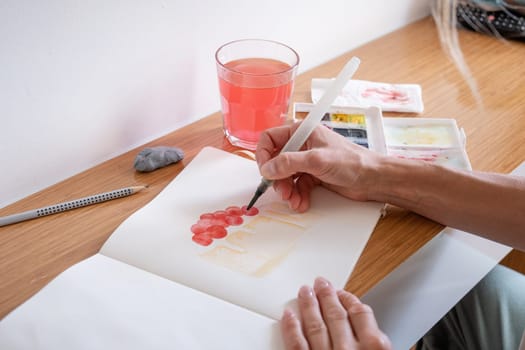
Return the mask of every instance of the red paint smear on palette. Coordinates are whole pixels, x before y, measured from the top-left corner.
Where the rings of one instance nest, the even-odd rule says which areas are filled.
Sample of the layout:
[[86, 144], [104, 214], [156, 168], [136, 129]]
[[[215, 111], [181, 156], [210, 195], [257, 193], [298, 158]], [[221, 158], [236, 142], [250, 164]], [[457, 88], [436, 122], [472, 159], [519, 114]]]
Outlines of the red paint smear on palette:
[[227, 227], [232, 226], [240, 226], [244, 221], [243, 216], [255, 216], [260, 212], [256, 207], [252, 207], [248, 211], [246, 206], [240, 207], [234, 206], [230, 206], [223, 210], [218, 210], [212, 213], [205, 213], [201, 214], [198, 221], [189, 228], [193, 234], [192, 239], [195, 243], [204, 246], [210, 245], [214, 239], [221, 239], [227, 237]]

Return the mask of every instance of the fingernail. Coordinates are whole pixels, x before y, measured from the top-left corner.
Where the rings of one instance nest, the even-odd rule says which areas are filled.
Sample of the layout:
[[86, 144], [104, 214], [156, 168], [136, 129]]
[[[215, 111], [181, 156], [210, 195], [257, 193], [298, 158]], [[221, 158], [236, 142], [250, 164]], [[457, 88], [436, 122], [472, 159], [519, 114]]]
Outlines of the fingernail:
[[304, 298], [311, 298], [314, 296], [312, 288], [308, 286], [304, 286], [300, 288], [299, 293], [299, 297]]
[[314, 286], [317, 290], [318, 287], [320, 289], [328, 287], [331, 285], [329, 281], [322, 277], [317, 277], [315, 281]]
[[294, 313], [288, 308], [286, 308], [283, 313], [282, 319], [283, 317], [283, 319], [287, 319], [294, 318], [295, 317]]

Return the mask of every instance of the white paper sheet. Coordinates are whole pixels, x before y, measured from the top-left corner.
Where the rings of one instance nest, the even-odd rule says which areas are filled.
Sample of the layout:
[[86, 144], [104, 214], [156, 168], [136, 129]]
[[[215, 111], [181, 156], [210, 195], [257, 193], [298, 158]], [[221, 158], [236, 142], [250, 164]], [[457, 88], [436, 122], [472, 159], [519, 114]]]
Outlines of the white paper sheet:
[[447, 228], [386, 277], [363, 297], [362, 301], [373, 307], [380, 328], [390, 337], [394, 349], [409, 349], [420, 338], [442, 317], [509, 252], [510, 248], [476, 237], [486, 243], [485, 248], [494, 252], [493, 256], [487, 255], [453, 237], [457, 235], [462, 235], [466, 233]]
[[233, 205], [247, 205], [260, 181], [260, 176], [255, 162], [212, 148], [205, 148], [167, 188], [148, 205], [133, 215], [117, 229], [102, 248], [101, 253], [270, 317], [279, 319], [286, 303], [295, 298], [300, 285], [311, 283], [319, 275], [325, 276], [337, 286], [342, 287], [350, 274], [380, 216], [381, 204], [353, 202], [322, 188], [316, 189], [313, 195], [312, 208], [306, 214], [297, 214], [288, 209], [271, 188], [259, 200], [256, 205], [261, 211], [258, 216], [243, 218], [247, 220], [242, 226], [228, 227], [228, 238], [217, 240], [206, 248], [193, 243], [190, 229], [202, 213], [212, 212]]
[[282, 342], [277, 322], [268, 318], [132, 267], [98, 254], [65, 271], [33, 297], [20, 306], [0, 322], [0, 349], [19, 350], [50, 350], [117, 349], [136, 350], [153, 349], [158, 350], [171, 349], [282, 349]]

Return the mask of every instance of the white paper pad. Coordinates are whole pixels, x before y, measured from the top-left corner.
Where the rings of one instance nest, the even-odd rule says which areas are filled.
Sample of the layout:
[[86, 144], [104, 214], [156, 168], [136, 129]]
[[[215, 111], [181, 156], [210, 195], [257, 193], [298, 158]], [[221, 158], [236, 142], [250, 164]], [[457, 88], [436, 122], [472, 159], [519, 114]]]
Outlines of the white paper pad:
[[64, 350], [123, 349], [130, 350], [215, 349], [219, 348], [238, 349], [282, 349], [282, 342], [277, 322], [273, 320], [159, 277], [134, 268], [105, 256], [98, 254], [65, 271], [33, 297], [0, 322], [0, 349], [19, 350]]

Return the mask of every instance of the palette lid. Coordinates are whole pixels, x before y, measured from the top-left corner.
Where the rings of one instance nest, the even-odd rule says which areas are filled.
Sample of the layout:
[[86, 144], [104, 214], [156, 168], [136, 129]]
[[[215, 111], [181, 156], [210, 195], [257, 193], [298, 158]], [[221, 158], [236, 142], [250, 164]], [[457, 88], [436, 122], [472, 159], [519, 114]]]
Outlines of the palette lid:
[[[376, 106], [380, 107], [382, 111], [389, 112], [422, 113], [424, 109], [421, 86], [417, 84], [396, 84], [358, 80], [353, 79], [348, 81], [336, 98], [333, 104], [339, 106], [360, 106], [365, 107], [372, 106]], [[311, 97], [313, 102], [317, 103], [333, 80], [334, 79], [327, 79], [313, 78], [311, 84]]]

